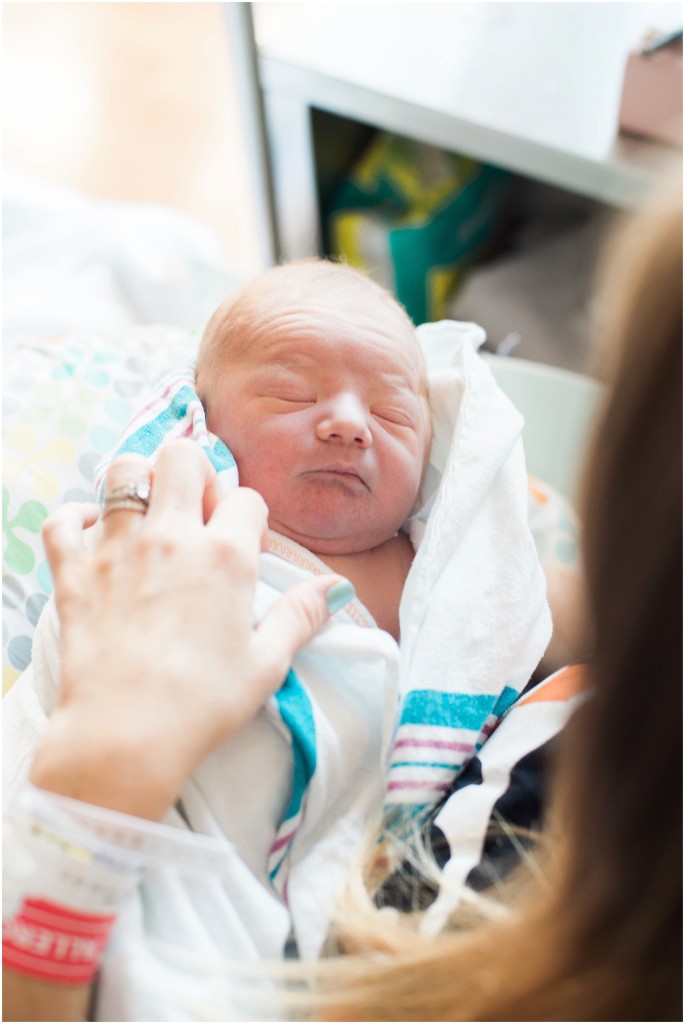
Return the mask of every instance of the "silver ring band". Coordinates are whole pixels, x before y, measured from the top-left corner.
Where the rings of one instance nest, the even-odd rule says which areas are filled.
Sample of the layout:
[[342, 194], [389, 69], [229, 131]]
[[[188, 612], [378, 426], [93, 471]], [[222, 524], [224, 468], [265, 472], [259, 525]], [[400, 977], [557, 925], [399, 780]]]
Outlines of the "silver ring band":
[[103, 510], [103, 520], [110, 512], [124, 510], [133, 511], [144, 515], [147, 511], [149, 505], [150, 485], [149, 479], [142, 481], [132, 481], [125, 485], [117, 488], [105, 495]]

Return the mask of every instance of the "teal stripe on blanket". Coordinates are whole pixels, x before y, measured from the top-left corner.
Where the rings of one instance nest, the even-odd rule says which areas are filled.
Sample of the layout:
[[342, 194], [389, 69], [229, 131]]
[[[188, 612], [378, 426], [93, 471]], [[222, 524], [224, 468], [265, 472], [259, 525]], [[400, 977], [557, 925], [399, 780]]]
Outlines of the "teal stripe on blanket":
[[[201, 408], [197, 394], [191, 386], [183, 385], [173, 395], [168, 406], [153, 419], [143, 424], [122, 443], [116, 454], [131, 452], [149, 456], [156, 452], [166, 438], [173, 425], [185, 419], [188, 413], [188, 406], [195, 402]], [[216, 439], [213, 446], [204, 446], [215, 469], [219, 472], [235, 465], [235, 460], [231, 452], [220, 439]]]
[[291, 733], [294, 764], [293, 773], [293, 788], [290, 803], [284, 816], [284, 822], [299, 812], [308, 786], [315, 772], [317, 762], [316, 739], [316, 730], [313, 711], [310, 699], [303, 685], [291, 668], [283, 685], [275, 695], [276, 700], [281, 717]]
[[520, 695], [519, 691], [507, 685], [505, 685], [491, 713], [498, 719], [513, 705]]
[[213, 446], [207, 449], [211, 462], [214, 468], [218, 473], [236, 466], [235, 458], [224, 442], [217, 438]]
[[454, 762], [440, 762], [422, 761], [418, 760], [393, 761], [391, 765], [391, 769], [412, 768], [418, 768], [422, 769], [433, 768], [443, 770], [448, 770], [453, 772], [456, 766]]
[[480, 731], [488, 717], [493, 714], [499, 717], [511, 705], [518, 695], [517, 691], [506, 685], [500, 694], [474, 695], [431, 690], [417, 690], [409, 693], [402, 709], [399, 725], [424, 725], [451, 728], [461, 728]]
[[122, 443], [116, 454], [131, 452], [148, 456], [155, 453], [166, 437], [169, 430], [175, 423], [184, 419], [187, 415], [189, 403], [198, 399], [194, 389], [188, 385], [184, 385], [173, 395], [168, 406], [161, 411], [155, 418], [143, 424]]

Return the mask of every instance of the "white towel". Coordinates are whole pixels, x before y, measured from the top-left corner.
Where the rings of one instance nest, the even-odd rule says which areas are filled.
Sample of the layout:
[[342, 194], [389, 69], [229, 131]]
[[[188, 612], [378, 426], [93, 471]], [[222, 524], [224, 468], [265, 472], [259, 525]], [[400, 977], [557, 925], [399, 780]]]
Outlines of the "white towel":
[[391, 754], [386, 802], [395, 828], [402, 808], [410, 816], [434, 807], [529, 679], [549, 641], [551, 626], [544, 579], [527, 521], [527, 485], [521, 435], [523, 419], [499, 388], [476, 351], [485, 336], [477, 326], [446, 321], [419, 327], [418, 334], [428, 361], [434, 437], [421, 510], [412, 524], [411, 534], [421, 542], [404, 589], [400, 611], [402, 650], [397, 728]]

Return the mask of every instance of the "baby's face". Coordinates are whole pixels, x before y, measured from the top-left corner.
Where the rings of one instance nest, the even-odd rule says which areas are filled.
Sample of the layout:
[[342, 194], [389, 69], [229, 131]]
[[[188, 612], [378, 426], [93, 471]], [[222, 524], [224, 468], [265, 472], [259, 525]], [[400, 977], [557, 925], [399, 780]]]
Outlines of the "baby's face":
[[318, 554], [351, 553], [371, 549], [394, 535], [413, 509], [427, 459], [431, 432], [420, 351], [411, 330], [398, 331], [397, 320], [354, 309], [335, 315], [322, 299], [321, 303], [281, 308], [266, 319], [256, 331], [246, 352], [235, 356], [221, 378], [214, 382], [208, 427], [229, 445], [236, 459], [241, 483], [258, 491], [268, 504], [270, 526]]

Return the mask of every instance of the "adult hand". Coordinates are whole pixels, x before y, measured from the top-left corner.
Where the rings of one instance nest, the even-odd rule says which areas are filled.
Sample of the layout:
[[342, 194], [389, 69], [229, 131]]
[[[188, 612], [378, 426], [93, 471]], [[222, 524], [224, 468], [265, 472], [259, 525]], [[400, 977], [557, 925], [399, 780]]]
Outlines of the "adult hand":
[[[205, 455], [192, 443], [179, 441], [162, 448], [154, 473], [147, 515], [128, 508], [112, 511], [104, 519], [102, 540], [93, 552], [84, 542], [83, 530], [99, 517], [96, 506], [64, 505], [44, 526], [44, 542], [55, 585], [55, 600], [61, 623], [62, 659], [58, 702], [34, 761], [30, 780], [39, 787], [151, 819], [162, 816], [202, 757], [244, 726], [282, 682], [296, 652], [328, 618], [326, 592], [340, 577], [313, 577], [284, 594], [257, 625], [253, 625], [252, 609], [260, 549], [266, 536], [267, 507], [256, 492], [239, 487], [217, 500], [212, 470]], [[111, 463], [105, 493], [151, 476], [145, 459], [126, 454]]]

